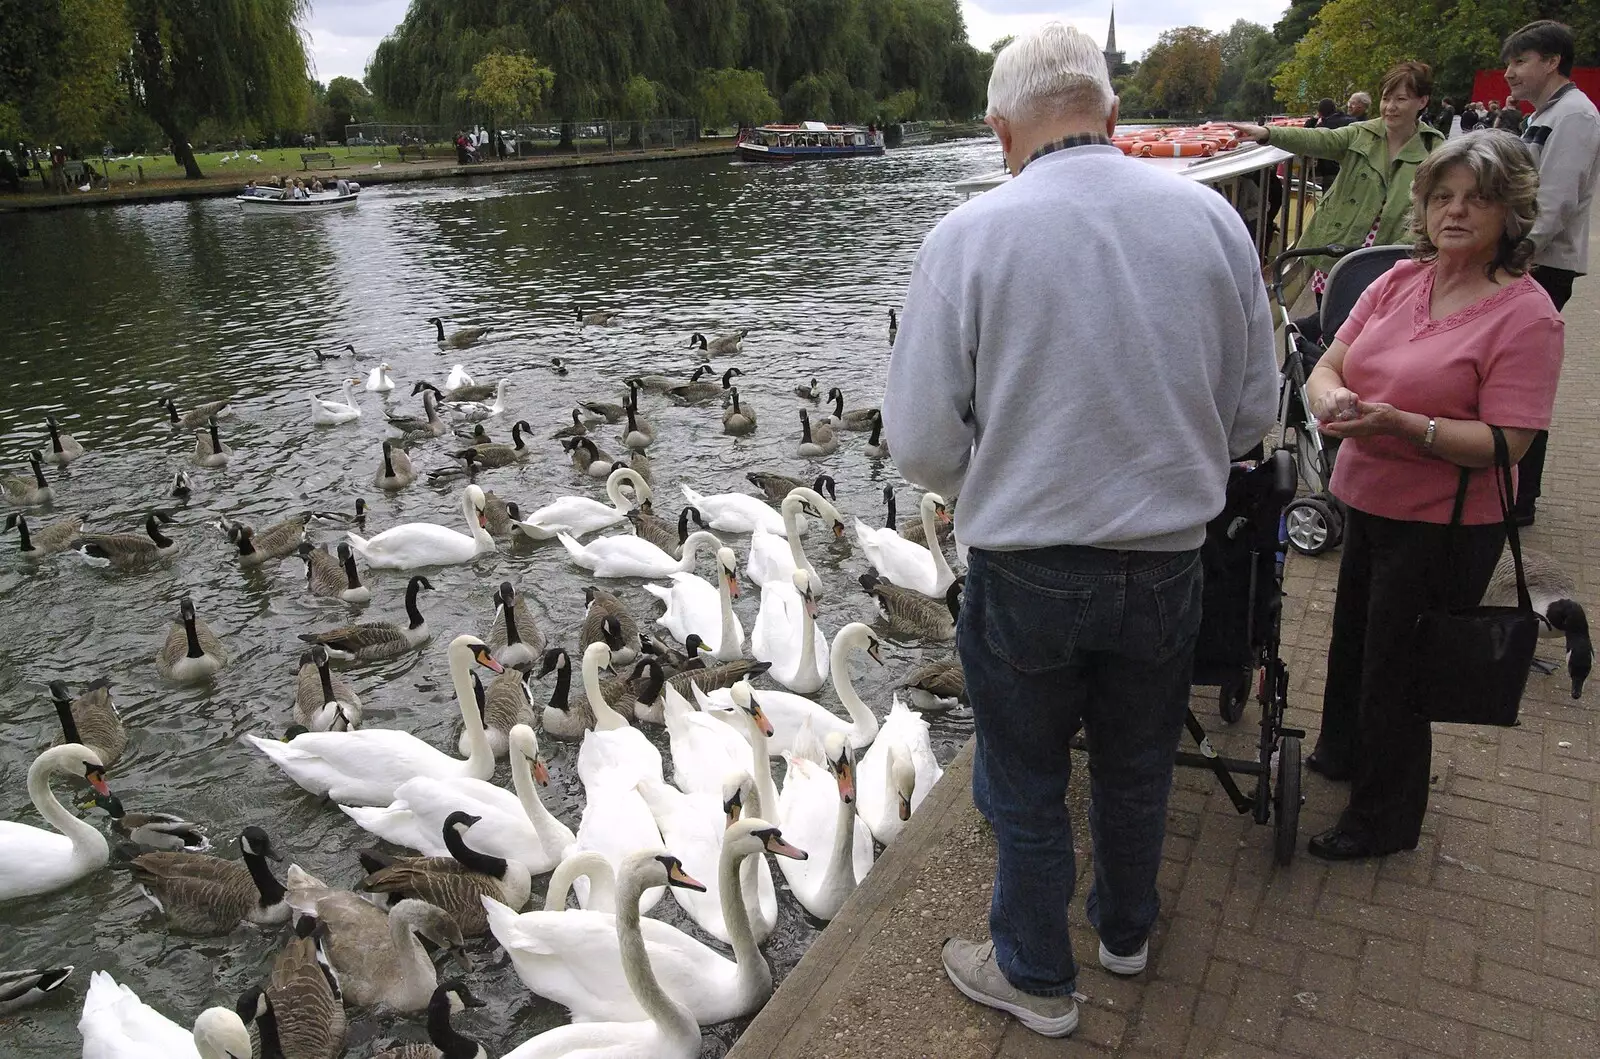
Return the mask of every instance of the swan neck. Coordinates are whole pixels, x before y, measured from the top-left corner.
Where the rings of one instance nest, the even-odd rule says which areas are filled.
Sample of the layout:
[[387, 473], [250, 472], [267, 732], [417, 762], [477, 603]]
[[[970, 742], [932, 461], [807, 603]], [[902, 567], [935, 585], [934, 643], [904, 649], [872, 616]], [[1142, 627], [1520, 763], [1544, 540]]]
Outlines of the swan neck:
[[838, 804], [834, 841], [830, 856], [830, 861], [821, 886], [823, 892], [837, 891], [847, 893], [854, 885], [853, 849], [855, 809], [853, 805], [840, 797]]
[[628, 726], [626, 720], [607, 703], [601, 690], [600, 684], [598, 659], [585, 651], [582, 676], [584, 689], [596, 719], [595, 730], [613, 730]]
[[671, 999], [662, 988], [650, 964], [640, 924], [639, 902], [645, 888], [642, 876], [636, 872], [624, 876], [618, 888], [615, 918], [625, 978], [630, 990], [649, 1019], [661, 1026], [676, 1028], [684, 1021], [686, 1013], [683, 1007]]
[[485, 733], [481, 716], [475, 705], [476, 701], [472, 685], [470, 667], [474, 663], [470, 649], [463, 647], [453, 647], [450, 652], [450, 669], [454, 688], [463, 720], [469, 749], [468, 763], [476, 768], [487, 764], [490, 772], [493, 766], [493, 753]]
[[436, 983], [436, 973], [425, 949], [416, 936], [418, 925], [406, 916], [391, 911], [388, 917], [391, 944], [394, 950], [409, 967], [406, 973], [407, 980], [414, 985], [426, 985], [430, 990]]
[[806, 560], [800, 540], [800, 528], [803, 517], [801, 510], [801, 500], [792, 495], [783, 502], [781, 510], [787, 536], [787, 541], [793, 564], [798, 569], [807, 569]]
[[876, 717], [860, 697], [853, 684], [849, 663], [849, 654], [855, 645], [853, 636], [848, 636], [842, 632], [835, 638], [830, 656], [830, 675], [839, 698], [856, 728], [865, 731], [869, 739], [879, 729]]
[[541, 842], [554, 851], [555, 847], [549, 843], [553, 824], [559, 824], [542, 802], [532, 775], [532, 770], [527, 757], [513, 747], [511, 766], [513, 784], [519, 801]]
[[544, 911], [559, 911], [565, 909], [568, 896], [575, 881], [579, 876], [588, 878], [590, 885], [589, 909], [604, 908], [608, 902], [614, 908], [616, 890], [614, 873], [602, 854], [595, 852], [586, 852], [565, 858], [559, 863], [549, 879], [544, 906]]
[[725, 835], [722, 853], [719, 862], [719, 899], [725, 927], [729, 935], [741, 984], [751, 981], [759, 983], [763, 976], [770, 982], [770, 970], [762, 956], [755, 938], [743, 891], [745, 861], [756, 854], [748, 852], [736, 852]]
[[60, 754], [64, 747], [40, 755], [29, 769], [27, 784], [30, 799], [42, 818], [72, 841], [75, 857], [85, 857], [107, 848], [100, 831], [67, 811], [56, 798], [48, 782], [56, 760], [62, 760], [68, 755]]
[[801, 656], [796, 673], [797, 677], [804, 677], [815, 674], [817, 666], [816, 653], [816, 627], [809, 608], [805, 607], [802, 600]]
[[930, 553], [938, 581], [942, 583], [950, 580], [953, 574], [939, 544], [933, 504], [922, 503], [921, 517], [924, 533], [924, 543]]
[[719, 561], [718, 581], [719, 603], [721, 611], [721, 636], [718, 655], [729, 660], [739, 657], [742, 650], [734, 613], [729, 579], [721, 569]]

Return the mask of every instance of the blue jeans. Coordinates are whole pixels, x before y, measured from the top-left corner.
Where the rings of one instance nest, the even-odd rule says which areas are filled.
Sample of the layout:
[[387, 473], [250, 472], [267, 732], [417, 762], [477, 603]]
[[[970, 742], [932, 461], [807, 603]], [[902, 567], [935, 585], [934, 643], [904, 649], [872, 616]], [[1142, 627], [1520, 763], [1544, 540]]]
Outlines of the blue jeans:
[[1146, 940], [1160, 908], [1156, 888], [1175, 753], [1183, 726], [1201, 607], [1202, 568], [1198, 552], [1126, 552], [1064, 546], [1015, 552], [971, 551], [957, 640], [976, 724], [973, 800], [994, 829], [999, 853], [989, 921], [998, 965], [1013, 987], [1039, 996], [1060, 996], [1074, 991], [1077, 971], [1067, 926], [1076, 869], [1066, 794], [1071, 768], [1069, 741], [1084, 728], [1090, 748], [1090, 820], [1095, 876], [1087, 901], [1087, 915], [1108, 950], [1132, 956]]

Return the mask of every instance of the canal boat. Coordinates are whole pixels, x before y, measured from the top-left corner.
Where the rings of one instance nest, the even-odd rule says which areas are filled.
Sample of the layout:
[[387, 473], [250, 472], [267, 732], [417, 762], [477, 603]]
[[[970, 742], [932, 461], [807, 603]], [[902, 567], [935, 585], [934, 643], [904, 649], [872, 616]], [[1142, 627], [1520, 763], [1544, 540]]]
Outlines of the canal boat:
[[347, 191], [342, 194], [337, 191], [315, 192], [302, 199], [282, 198], [282, 189], [271, 187], [258, 187], [246, 190], [236, 197], [244, 212], [249, 213], [285, 215], [335, 211], [354, 207], [359, 202], [360, 185], [354, 182], [346, 182]]
[[741, 131], [736, 147], [736, 157], [746, 161], [771, 162], [879, 156], [885, 153], [883, 133], [875, 128], [849, 125], [836, 125], [815, 121], [806, 121], [796, 124], [774, 124]]
[[885, 145], [891, 148], [916, 146], [928, 144], [932, 139], [932, 126], [930, 122], [922, 121], [907, 121], [885, 127]]

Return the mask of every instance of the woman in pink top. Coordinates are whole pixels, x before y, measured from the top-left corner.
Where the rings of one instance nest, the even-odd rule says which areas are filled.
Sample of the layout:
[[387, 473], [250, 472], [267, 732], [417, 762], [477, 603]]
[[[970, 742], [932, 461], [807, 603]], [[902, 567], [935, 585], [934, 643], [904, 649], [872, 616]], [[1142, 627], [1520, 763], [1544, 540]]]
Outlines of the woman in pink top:
[[[1330, 489], [1349, 509], [1330, 644], [1321, 735], [1307, 765], [1331, 778], [1352, 780], [1349, 804], [1335, 827], [1311, 839], [1309, 853], [1329, 860], [1378, 856], [1416, 847], [1429, 793], [1431, 732], [1411, 709], [1411, 629], [1424, 608], [1473, 605], [1481, 598], [1503, 545], [1503, 526], [1494, 488], [1492, 425], [1503, 428], [1513, 465], [1550, 420], [1563, 353], [1563, 323], [1548, 296], [1525, 272], [1533, 247], [1525, 237], [1536, 215], [1537, 172], [1521, 141], [1502, 131], [1449, 140], [1419, 166], [1412, 187], [1415, 252], [1368, 288], [1307, 382], [1312, 409], [1323, 435], [1343, 439]], [[1470, 470], [1460, 525], [1450, 524], [1463, 467]]]

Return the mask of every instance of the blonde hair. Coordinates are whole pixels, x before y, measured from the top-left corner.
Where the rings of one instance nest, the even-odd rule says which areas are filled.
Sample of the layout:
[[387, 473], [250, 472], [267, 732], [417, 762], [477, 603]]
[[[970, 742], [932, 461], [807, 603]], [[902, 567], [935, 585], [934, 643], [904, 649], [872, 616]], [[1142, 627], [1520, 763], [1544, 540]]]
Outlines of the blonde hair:
[[1086, 33], [1058, 22], [1051, 22], [1018, 37], [997, 55], [988, 86], [988, 116], [1016, 121], [1066, 114], [1089, 115], [1102, 119], [1109, 115], [1114, 99], [1103, 51]]
[[1492, 278], [1499, 269], [1518, 277], [1526, 272], [1535, 248], [1528, 236], [1538, 215], [1538, 170], [1521, 139], [1503, 130], [1482, 130], [1446, 141], [1419, 165], [1413, 178], [1411, 228], [1414, 239], [1412, 258], [1419, 261], [1433, 261], [1439, 252], [1427, 234], [1426, 202], [1450, 170], [1461, 167], [1473, 175], [1477, 193], [1506, 207], [1504, 230], [1486, 273]]

